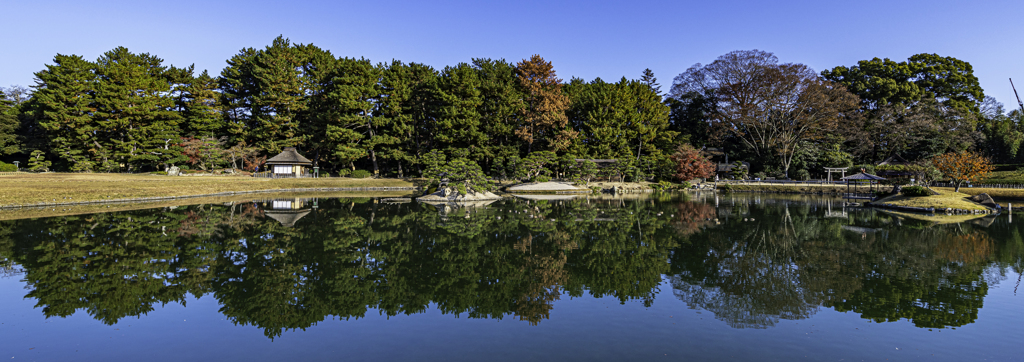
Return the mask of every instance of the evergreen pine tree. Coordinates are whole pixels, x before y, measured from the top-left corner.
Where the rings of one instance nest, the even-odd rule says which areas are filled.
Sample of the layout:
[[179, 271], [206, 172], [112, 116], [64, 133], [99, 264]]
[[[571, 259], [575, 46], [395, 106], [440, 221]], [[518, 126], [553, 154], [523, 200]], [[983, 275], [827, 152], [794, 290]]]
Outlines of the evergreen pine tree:
[[98, 128], [91, 115], [94, 111], [93, 98], [96, 84], [95, 65], [74, 54], [70, 56], [58, 54], [54, 59], [54, 64], [35, 74], [38, 86], [30, 103], [36, 111], [34, 120], [45, 133], [51, 153], [55, 155], [67, 164], [69, 171], [84, 172], [92, 171], [95, 165], [93, 157], [103, 152], [99, 142], [100, 136], [96, 134]]
[[4, 92], [0, 90], [0, 155], [9, 155], [20, 151], [20, 143], [18, 139], [17, 132], [20, 127], [20, 122], [18, 118], [18, 107], [13, 106], [14, 102], [8, 99]]

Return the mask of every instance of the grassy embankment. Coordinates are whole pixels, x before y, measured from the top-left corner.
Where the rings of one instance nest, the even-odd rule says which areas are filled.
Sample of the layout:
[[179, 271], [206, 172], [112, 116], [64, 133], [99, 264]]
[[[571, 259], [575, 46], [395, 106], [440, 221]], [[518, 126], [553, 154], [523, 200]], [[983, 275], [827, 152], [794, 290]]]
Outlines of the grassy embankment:
[[406, 197], [411, 196], [411, 191], [347, 192], [273, 192], [253, 194], [242, 194], [226, 196], [216, 196], [140, 202], [99, 203], [89, 204], [63, 205], [40, 207], [14, 208], [0, 209], [0, 221], [9, 220], [91, 214], [103, 212], [114, 212], [179, 206], [221, 204], [258, 201], [256, 202], [278, 199], [303, 198], [345, 198], [378, 197]]
[[989, 209], [981, 205], [966, 199], [971, 195], [963, 193], [958, 193], [951, 190], [939, 189], [934, 189], [939, 195], [911, 197], [897, 194], [872, 202], [873, 205], [919, 208], [933, 208], [937, 211], [949, 208], [953, 209], [975, 211], [984, 211]]
[[234, 176], [204, 177], [175, 177], [150, 175], [94, 174], [45, 173], [41, 174], [17, 174], [0, 176], [0, 206], [31, 206], [49, 203], [73, 203], [93, 201], [120, 201], [138, 199], [220, 194], [234, 192], [247, 192], [277, 190], [388, 187], [415, 187], [412, 181], [397, 179], [370, 179], [332, 178], [302, 179], [268, 179]]

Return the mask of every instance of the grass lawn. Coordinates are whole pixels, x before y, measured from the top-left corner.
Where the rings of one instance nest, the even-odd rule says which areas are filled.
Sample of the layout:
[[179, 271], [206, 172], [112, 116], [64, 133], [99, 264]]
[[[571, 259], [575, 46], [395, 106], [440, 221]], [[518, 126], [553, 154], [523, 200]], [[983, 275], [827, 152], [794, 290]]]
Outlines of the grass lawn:
[[158, 197], [202, 195], [228, 192], [307, 188], [390, 187], [410, 187], [415, 185], [413, 181], [399, 179], [308, 178], [300, 179], [268, 179], [237, 176], [180, 177], [149, 175], [66, 173], [53, 173], [0, 175], [0, 206], [37, 204], [43, 202], [71, 202]]
[[909, 197], [901, 195], [894, 195], [872, 202], [872, 204], [880, 204], [896, 206], [909, 207], [929, 208], [942, 209], [948, 208], [968, 210], [988, 210], [983, 206], [965, 199], [971, 195], [963, 193], [957, 193], [947, 189], [937, 188], [935, 190], [939, 195], [915, 197]]
[[[973, 187], [970, 188], [966, 187], [960, 187], [960, 193], [966, 194], [971, 196], [986, 193], [995, 198], [1024, 199], [1024, 189], [999, 189], [995, 188]], [[952, 192], [953, 188], [932, 188], [936, 190], [946, 190]]]

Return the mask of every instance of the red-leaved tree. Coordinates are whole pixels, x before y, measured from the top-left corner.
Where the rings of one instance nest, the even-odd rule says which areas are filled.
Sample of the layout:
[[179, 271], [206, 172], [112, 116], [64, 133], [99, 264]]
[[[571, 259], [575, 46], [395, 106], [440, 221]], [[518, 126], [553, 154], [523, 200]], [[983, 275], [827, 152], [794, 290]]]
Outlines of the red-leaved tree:
[[674, 176], [682, 181], [686, 181], [698, 178], [709, 178], [715, 171], [715, 164], [706, 156], [700, 151], [687, 144], [679, 147], [675, 153], [670, 157], [676, 165], [676, 172]]

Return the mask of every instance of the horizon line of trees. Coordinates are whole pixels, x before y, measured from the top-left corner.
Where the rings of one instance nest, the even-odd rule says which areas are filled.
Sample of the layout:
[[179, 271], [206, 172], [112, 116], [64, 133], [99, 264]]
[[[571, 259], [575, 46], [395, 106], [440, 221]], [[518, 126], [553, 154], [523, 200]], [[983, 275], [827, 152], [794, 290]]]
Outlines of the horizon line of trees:
[[672, 179], [680, 165], [672, 156], [684, 146], [721, 148], [734, 160], [750, 161], [754, 175], [805, 178], [823, 168], [873, 164], [895, 154], [917, 162], [948, 152], [976, 151], [999, 163], [1022, 163], [1019, 151], [1024, 135], [1022, 111], [1006, 112], [995, 99], [985, 96], [969, 62], [933, 54], [918, 54], [903, 62], [875, 58], [817, 73], [804, 64], [780, 62], [772, 53], [756, 50], [729, 52], [707, 65], [696, 64], [677, 77], [666, 95], [649, 68], [637, 79], [603, 80], [559, 79], [552, 64], [537, 54], [518, 63], [482, 58], [439, 69], [419, 63], [381, 62], [336, 56], [327, 50], [279, 37], [263, 49], [245, 48], [230, 58], [219, 76], [166, 64], [159, 57], [118, 47], [91, 61], [77, 55], [58, 55], [37, 74], [33, 88], [11, 87], [0, 94], [0, 158], [51, 162], [54, 170], [78, 172], [140, 172], [162, 170], [174, 164], [208, 168], [243, 165], [249, 169], [286, 147], [294, 147], [329, 173], [362, 168], [384, 176], [421, 176], [427, 155], [437, 150], [450, 160], [475, 162], [487, 175], [500, 176], [538, 152], [549, 152], [560, 158], [618, 159], [632, 179]]

